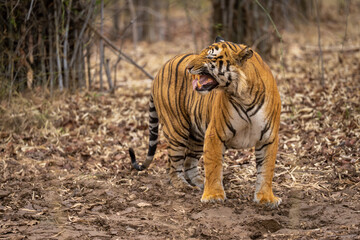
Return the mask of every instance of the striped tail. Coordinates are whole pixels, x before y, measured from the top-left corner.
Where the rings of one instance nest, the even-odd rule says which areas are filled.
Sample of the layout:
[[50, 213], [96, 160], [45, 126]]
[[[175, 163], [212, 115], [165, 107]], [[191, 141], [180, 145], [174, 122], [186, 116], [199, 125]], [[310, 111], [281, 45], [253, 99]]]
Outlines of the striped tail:
[[158, 115], [156, 111], [152, 96], [150, 97], [149, 108], [149, 146], [146, 160], [145, 161], [141, 166], [137, 163], [134, 151], [132, 148], [129, 148], [129, 154], [131, 158], [131, 163], [133, 167], [134, 168], [139, 171], [145, 170], [151, 163], [154, 157], [156, 151], [158, 140], [158, 130], [159, 124]]

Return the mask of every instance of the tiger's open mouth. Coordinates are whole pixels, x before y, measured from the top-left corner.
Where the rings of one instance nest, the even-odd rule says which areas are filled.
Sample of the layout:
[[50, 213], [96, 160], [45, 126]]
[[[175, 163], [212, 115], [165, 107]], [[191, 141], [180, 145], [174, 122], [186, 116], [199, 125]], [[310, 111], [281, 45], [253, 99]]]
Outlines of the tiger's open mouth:
[[213, 89], [217, 86], [218, 86], [218, 82], [211, 76], [207, 74], [195, 74], [197, 75], [192, 75], [193, 83], [192, 81], [193, 89], [193, 90], [200, 91], [209, 91]]

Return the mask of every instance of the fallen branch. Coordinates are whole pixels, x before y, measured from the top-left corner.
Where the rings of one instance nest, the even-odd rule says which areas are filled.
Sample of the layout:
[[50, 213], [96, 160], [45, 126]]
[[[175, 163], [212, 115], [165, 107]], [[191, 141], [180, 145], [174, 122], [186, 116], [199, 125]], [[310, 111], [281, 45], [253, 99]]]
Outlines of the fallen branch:
[[153, 80], [154, 78], [152, 75], [147, 72], [144, 68], [139, 65], [132, 59], [127, 55], [124, 53], [113, 43], [105, 36], [103, 35], [95, 29], [92, 25], [88, 23], [89, 28], [96, 34], [101, 38], [112, 48], [120, 54], [125, 60], [133, 65], [140, 70], [148, 77]]

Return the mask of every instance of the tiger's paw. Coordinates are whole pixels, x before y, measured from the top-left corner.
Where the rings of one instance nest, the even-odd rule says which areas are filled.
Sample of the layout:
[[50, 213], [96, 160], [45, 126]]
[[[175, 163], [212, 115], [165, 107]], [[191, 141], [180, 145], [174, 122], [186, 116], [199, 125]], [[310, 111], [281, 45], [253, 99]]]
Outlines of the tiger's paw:
[[281, 204], [282, 200], [281, 198], [274, 196], [272, 192], [267, 193], [263, 193], [259, 192], [261, 193], [255, 193], [254, 201], [257, 203], [263, 204], [273, 209], [274, 208], [276, 208]]
[[202, 194], [201, 202], [205, 203], [210, 202], [224, 202], [225, 198], [226, 199], [225, 193], [222, 189], [222, 191], [216, 191], [218, 192], [212, 191], [209, 193], [208, 193], [204, 191], [203, 196]]

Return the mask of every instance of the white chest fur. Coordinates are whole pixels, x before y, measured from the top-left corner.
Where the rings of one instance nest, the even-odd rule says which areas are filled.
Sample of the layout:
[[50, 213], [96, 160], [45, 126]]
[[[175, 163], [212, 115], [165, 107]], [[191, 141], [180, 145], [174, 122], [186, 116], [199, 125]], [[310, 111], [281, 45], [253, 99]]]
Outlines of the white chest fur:
[[[266, 124], [266, 121], [263, 109], [263, 106], [256, 114], [252, 116], [248, 119], [244, 113], [239, 116], [239, 112], [234, 109], [232, 110], [232, 114], [231, 123], [236, 132], [235, 136], [234, 136], [226, 142], [227, 149], [228, 148], [240, 149], [249, 148], [255, 146], [257, 142], [259, 142], [261, 136], [261, 132], [264, 128]], [[266, 134], [262, 138], [263, 140], [267, 138]]]

